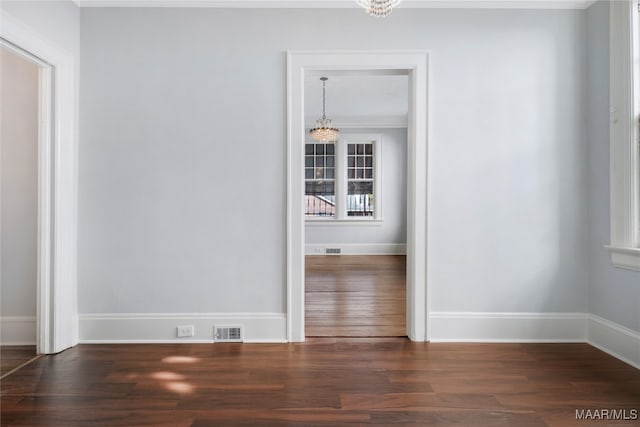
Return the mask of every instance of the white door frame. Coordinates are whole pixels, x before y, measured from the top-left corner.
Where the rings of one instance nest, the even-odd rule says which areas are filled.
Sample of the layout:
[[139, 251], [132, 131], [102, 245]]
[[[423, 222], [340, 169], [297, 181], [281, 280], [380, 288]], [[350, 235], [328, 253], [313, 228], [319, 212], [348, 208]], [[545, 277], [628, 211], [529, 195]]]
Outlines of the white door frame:
[[73, 55], [62, 49], [22, 22], [6, 12], [0, 11], [0, 35], [2, 44], [39, 66], [38, 181], [38, 246], [37, 277], [37, 353], [42, 354], [57, 353], [78, 343], [77, 280], [77, 184], [76, 95], [75, 91], [76, 77], [75, 59]]
[[428, 132], [428, 51], [288, 51], [287, 56], [287, 286], [287, 339], [291, 342], [300, 342], [305, 340], [305, 300], [304, 285], [305, 277], [304, 244], [305, 240], [303, 182], [305, 128], [304, 113], [304, 76], [306, 71], [333, 70], [404, 71], [409, 77], [409, 95], [407, 185], [407, 336], [414, 341], [428, 341], [427, 320], [428, 316], [426, 268], [427, 242], [427, 174]]

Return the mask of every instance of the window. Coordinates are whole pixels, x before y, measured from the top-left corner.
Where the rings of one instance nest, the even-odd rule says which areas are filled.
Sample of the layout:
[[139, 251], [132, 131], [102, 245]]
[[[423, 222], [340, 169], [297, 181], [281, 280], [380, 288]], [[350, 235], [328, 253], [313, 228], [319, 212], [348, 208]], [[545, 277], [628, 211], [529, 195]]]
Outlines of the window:
[[305, 143], [305, 217], [311, 220], [354, 221], [361, 220], [366, 221], [381, 220], [380, 158], [377, 154], [380, 148], [380, 136], [366, 134], [343, 134], [335, 144]]
[[347, 144], [347, 216], [374, 216], [374, 169], [373, 165], [374, 153], [374, 146], [373, 142], [364, 142], [362, 143], [351, 143]]
[[611, 198], [611, 241], [607, 247], [611, 253], [612, 263], [619, 267], [640, 270], [640, 158], [638, 142], [640, 135], [640, 45], [638, 0], [626, 2], [610, 2], [610, 55], [611, 109], [610, 142], [611, 147], [610, 170]]
[[305, 215], [312, 217], [335, 217], [335, 147], [333, 143], [323, 144], [307, 143], [305, 147]]

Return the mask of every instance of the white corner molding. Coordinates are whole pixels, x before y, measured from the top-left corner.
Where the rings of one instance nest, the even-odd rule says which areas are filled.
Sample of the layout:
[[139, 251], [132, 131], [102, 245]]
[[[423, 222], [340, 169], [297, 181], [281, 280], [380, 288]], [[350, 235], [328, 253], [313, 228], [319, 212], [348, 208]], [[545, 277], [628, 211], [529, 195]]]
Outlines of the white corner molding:
[[595, 315], [591, 314], [588, 318], [588, 343], [597, 348], [639, 369], [640, 369], [640, 332], [635, 331]]
[[[361, 8], [354, 0], [73, 0], [79, 7], [199, 7], [222, 8], [332, 8], [338, 9], [349, 8]], [[397, 8], [419, 8], [508, 9], [585, 9], [592, 4], [594, 0], [403, 0]]]
[[611, 252], [612, 263], [616, 266], [629, 269], [640, 270], [640, 159], [638, 144], [638, 134], [640, 106], [640, 88], [637, 83], [640, 71], [638, 64], [640, 48], [638, 41], [638, 22], [637, 1], [610, 1], [610, 115], [610, 215], [611, 219], [610, 230], [610, 244], [605, 247]]
[[[214, 325], [227, 324], [242, 325], [244, 329], [244, 343], [286, 343], [286, 315], [281, 313], [105, 313], [103, 314], [80, 314], [79, 318], [80, 328], [80, 343], [85, 344], [153, 343], [213, 343], [213, 331]], [[193, 337], [183, 338], [177, 338], [176, 327], [185, 325], [193, 325], [195, 333]]]
[[530, 313], [454, 312], [430, 312], [429, 321], [431, 326], [430, 335], [430, 342], [586, 342], [587, 337], [586, 320], [588, 316], [584, 313]]
[[542, 342], [559, 343], [576, 342], [587, 343], [635, 367], [640, 369], [640, 333], [613, 322], [589, 313], [516, 313], [494, 312], [431, 312], [429, 318], [431, 342], [480, 342], [521, 343]]
[[4, 316], [0, 318], [0, 345], [4, 346], [21, 345], [35, 345], [37, 337], [37, 324], [35, 316]]

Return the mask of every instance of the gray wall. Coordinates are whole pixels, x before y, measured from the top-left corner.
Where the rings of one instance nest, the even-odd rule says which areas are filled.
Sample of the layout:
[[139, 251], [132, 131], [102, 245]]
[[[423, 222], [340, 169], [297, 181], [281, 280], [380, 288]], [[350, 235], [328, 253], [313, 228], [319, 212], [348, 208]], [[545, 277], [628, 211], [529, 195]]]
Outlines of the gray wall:
[[38, 66], [4, 48], [0, 48], [0, 180], [1, 232], [0, 267], [1, 277], [0, 312], [2, 316], [36, 316], [37, 247], [37, 220], [38, 104]]
[[429, 268], [433, 311], [586, 311], [587, 198], [584, 114], [585, 12], [573, 10], [397, 10], [385, 20], [372, 19], [356, 9], [324, 10], [272, 10], [89, 8], [81, 10], [81, 103], [79, 225], [79, 312], [284, 312], [285, 293], [285, 140], [285, 53], [287, 49], [426, 49], [430, 51]]
[[609, 72], [609, 16], [608, 1], [599, 1], [587, 10], [587, 137], [589, 160], [588, 164], [589, 208], [589, 251], [588, 255], [589, 277], [589, 312], [640, 332], [640, 273], [613, 267], [610, 261], [610, 255], [603, 247], [610, 242], [609, 188]]
[[383, 221], [366, 226], [362, 225], [349, 226], [342, 224], [338, 225], [325, 223], [321, 224], [307, 221], [305, 229], [305, 238], [306, 244], [331, 244], [340, 243], [349, 244], [353, 243], [366, 244], [406, 244], [406, 216], [407, 148], [407, 129], [350, 129], [341, 132], [341, 137], [352, 133], [381, 134], [381, 164], [382, 204]]

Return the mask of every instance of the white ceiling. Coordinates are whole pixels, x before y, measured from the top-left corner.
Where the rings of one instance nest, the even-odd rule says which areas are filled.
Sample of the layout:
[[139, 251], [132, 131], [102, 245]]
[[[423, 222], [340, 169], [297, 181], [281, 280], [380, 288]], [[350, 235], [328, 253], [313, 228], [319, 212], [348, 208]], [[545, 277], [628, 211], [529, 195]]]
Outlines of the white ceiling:
[[[209, 7], [232, 8], [355, 8], [359, 7], [354, 0], [72, 0], [81, 7]], [[585, 9], [595, 2], [595, 0], [402, 0], [398, 8], [510, 8], [533, 9]]]

